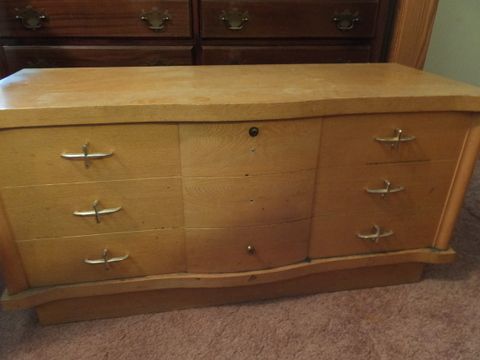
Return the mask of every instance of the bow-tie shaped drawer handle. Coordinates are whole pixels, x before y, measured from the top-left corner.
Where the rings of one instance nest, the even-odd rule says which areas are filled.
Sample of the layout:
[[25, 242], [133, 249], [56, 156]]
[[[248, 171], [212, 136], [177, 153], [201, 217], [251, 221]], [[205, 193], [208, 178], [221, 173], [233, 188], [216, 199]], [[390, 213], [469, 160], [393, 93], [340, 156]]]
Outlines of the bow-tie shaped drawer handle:
[[90, 144], [86, 143], [82, 146], [82, 153], [63, 153], [62, 152], [61, 157], [68, 160], [84, 160], [85, 164], [85, 167], [88, 168], [90, 164], [89, 160], [96, 159], [102, 159], [107, 158], [113, 156], [113, 152], [103, 153], [90, 153], [89, 150], [89, 145]]
[[389, 237], [395, 234], [392, 230], [382, 230], [380, 226], [374, 224], [373, 229], [373, 233], [367, 234], [363, 234], [357, 233], [357, 237], [364, 240], [368, 240], [373, 242], [378, 243], [381, 238]]
[[390, 181], [385, 179], [384, 181], [385, 187], [383, 188], [378, 189], [374, 189], [366, 188], [365, 191], [370, 194], [377, 194], [383, 197], [384, 197], [388, 194], [397, 193], [405, 190], [405, 187], [401, 186], [396, 187], [392, 187], [391, 183]]
[[406, 142], [410, 142], [416, 139], [416, 137], [414, 136], [409, 135], [405, 135], [402, 129], [394, 129], [394, 136], [392, 137], [376, 137], [375, 140], [382, 143], [386, 143], [390, 144], [392, 148], [394, 148], [399, 147], [400, 143]]
[[109, 268], [109, 264], [123, 261], [129, 258], [129, 254], [119, 257], [115, 257], [109, 258], [108, 255], [108, 249], [104, 249], [102, 254], [102, 258], [100, 259], [86, 259], [83, 261], [87, 264], [93, 265], [104, 264], [106, 270], [110, 269]]
[[96, 218], [96, 222], [100, 224], [100, 216], [112, 214], [122, 210], [122, 207], [119, 207], [103, 209], [99, 210], [98, 207], [99, 201], [95, 200], [92, 205], [93, 210], [83, 211], [77, 211], [73, 212], [73, 215], [81, 217], [89, 217], [93, 216]]

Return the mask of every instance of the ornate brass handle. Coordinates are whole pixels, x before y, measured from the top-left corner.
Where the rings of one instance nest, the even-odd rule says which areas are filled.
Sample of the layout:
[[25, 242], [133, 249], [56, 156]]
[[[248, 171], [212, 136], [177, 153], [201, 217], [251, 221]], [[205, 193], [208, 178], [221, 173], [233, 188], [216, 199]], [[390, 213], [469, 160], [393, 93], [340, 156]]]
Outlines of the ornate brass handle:
[[122, 210], [122, 207], [119, 207], [103, 209], [99, 210], [98, 207], [99, 201], [95, 200], [92, 205], [93, 210], [83, 211], [77, 211], [73, 212], [73, 215], [81, 217], [89, 217], [93, 216], [96, 218], [96, 222], [100, 224], [100, 216], [112, 214]]
[[151, 11], [147, 12], [144, 11], [140, 18], [141, 20], [145, 21], [148, 25], [149, 29], [159, 32], [164, 31], [166, 27], [167, 22], [171, 21], [171, 16], [168, 12], [168, 9], [162, 12], [158, 8], [154, 7]]
[[349, 31], [353, 29], [354, 29], [356, 23], [360, 21], [359, 15], [359, 11], [353, 12], [352, 12], [348, 9], [347, 9], [342, 12], [338, 13], [338, 12], [335, 13], [332, 19], [332, 20], [336, 25], [337, 29], [341, 31]]
[[248, 245], [246, 249], [248, 254], [250, 255], [254, 255], [256, 252], [256, 250], [254, 246], [252, 245]]
[[388, 194], [400, 192], [405, 190], [405, 187], [401, 186], [396, 187], [392, 187], [391, 183], [390, 181], [385, 179], [384, 182], [385, 186], [384, 188], [376, 189], [365, 188], [365, 191], [370, 194], [378, 194], [384, 197]]
[[126, 260], [129, 256], [129, 254], [119, 257], [115, 257], [109, 258], [108, 255], [108, 249], [105, 248], [102, 253], [102, 258], [100, 259], [86, 259], [83, 261], [87, 264], [94, 265], [102, 264], [104, 265], [106, 270], [110, 269], [109, 268], [109, 264]]
[[416, 138], [415, 136], [407, 135], [405, 135], [402, 129], [396, 128], [398, 129], [394, 129], [394, 136], [392, 137], [376, 137], [375, 140], [379, 142], [392, 144], [391, 145], [392, 148], [398, 147], [400, 143], [405, 142], [409, 142], [415, 140]]
[[43, 22], [48, 19], [47, 15], [41, 11], [37, 10], [30, 5], [29, 5], [22, 9], [15, 9], [16, 13], [17, 11], [16, 19], [21, 21], [23, 27], [29, 30], [38, 30], [43, 26]]
[[380, 226], [374, 224], [373, 229], [373, 233], [367, 234], [362, 234], [358, 233], [357, 236], [358, 238], [371, 241], [378, 243], [379, 239], [392, 236], [395, 233], [391, 230], [382, 230]]
[[105, 153], [89, 153], [89, 145], [90, 144], [86, 143], [82, 146], [82, 153], [65, 153], [61, 154], [61, 157], [70, 160], [84, 160], [85, 164], [85, 167], [88, 168], [90, 164], [89, 160], [96, 159], [101, 159], [113, 156], [113, 152]]
[[234, 31], [238, 31], [243, 29], [245, 25], [249, 20], [249, 15], [247, 11], [241, 11], [236, 8], [227, 11], [223, 11], [220, 15], [219, 19], [224, 22], [225, 26], [230, 30]]

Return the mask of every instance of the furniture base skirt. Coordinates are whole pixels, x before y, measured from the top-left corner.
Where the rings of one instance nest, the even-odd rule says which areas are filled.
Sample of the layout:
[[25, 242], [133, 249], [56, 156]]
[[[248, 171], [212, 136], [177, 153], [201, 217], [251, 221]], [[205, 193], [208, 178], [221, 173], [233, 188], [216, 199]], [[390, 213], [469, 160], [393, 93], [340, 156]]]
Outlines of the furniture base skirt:
[[238, 303], [255, 300], [264, 300], [282, 297], [287, 297], [342, 290], [366, 288], [416, 282], [421, 280], [424, 263], [403, 263], [323, 272], [276, 282], [245, 286], [214, 288], [188, 288], [166, 289], [94, 296], [68, 299], [50, 302], [35, 307], [40, 323], [45, 325], [104, 318], [108, 318], [189, 308], [196, 307]]

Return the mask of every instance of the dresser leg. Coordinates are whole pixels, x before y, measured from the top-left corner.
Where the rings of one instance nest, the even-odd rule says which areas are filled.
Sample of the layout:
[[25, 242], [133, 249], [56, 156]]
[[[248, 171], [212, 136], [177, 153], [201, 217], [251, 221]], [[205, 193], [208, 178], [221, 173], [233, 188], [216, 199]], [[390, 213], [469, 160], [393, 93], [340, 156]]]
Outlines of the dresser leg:
[[80, 298], [57, 301], [35, 307], [40, 323], [44, 325], [104, 318], [108, 318], [147, 313], [159, 312], [205, 306], [238, 303], [255, 300], [263, 300], [281, 297], [304, 295], [325, 292], [401, 284], [415, 282], [421, 280], [424, 264], [417, 263], [401, 264], [369, 267], [318, 273], [300, 278], [266, 284], [226, 288], [163, 289], [159, 290]]

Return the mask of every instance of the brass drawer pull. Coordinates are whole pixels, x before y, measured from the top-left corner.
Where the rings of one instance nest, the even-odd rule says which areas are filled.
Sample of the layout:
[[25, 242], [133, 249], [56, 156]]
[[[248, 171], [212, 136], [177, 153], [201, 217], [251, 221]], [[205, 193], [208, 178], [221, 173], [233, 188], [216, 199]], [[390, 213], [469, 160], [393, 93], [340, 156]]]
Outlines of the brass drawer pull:
[[115, 257], [109, 258], [108, 255], [108, 249], [104, 249], [102, 254], [102, 258], [100, 259], [86, 259], [83, 261], [87, 264], [94, 265], [102, 264], [104, 265], [106, 270], [110, 269], [109, 268], [109, 264], [123, 261], [129, 258], [129, 254], [119, 257]]
[[84, 211], [77, 211], [73, 212], [73, 215], [81, 217], [89, 217], [93, 216], [96, 218], [96, 222], [100, 224], [100, 216], [105, 215], [107, 215], [115, 213], [121, 210], [122, 208], [123, 207], [110, 208], [99, 210], [98, 207], [99, 201], [95, 200], [92, 205], [93, 209], [94, 210]]
[[254, 255], [256, 252], [256, 250], [254, 246], [252, 245], [248, 245], [246, 249], [248, 254], [250, 255]]
[[15, 19], [20, 20], [24, 28], [30, 30], [37, 30], [42, 28], [44, 21], [48, 20], [47, 15], [40, 11], [36, 9], [29, 5], [23, 9], [15, 9], [17, 13]]
[[226, 11], [222, 11], [219, 17], [220, 20], [223, 21], [227, 29], [234, 31], [238, 31], [243, 29], [249, 20], [249, 15], [247, 11], [241, 11], [236, 8]]
[[336, 25], [337, 29], [341, 31], [349, 31], [353, 29], [354, 29], [356, 22], [357, 24], [360, 20], [358, 11], [354, 12], [353, 12], [348, 9], [347, 9], [342, 12], [336, 12], [333, 17], [332, 20]]
[[82, 153], [65, 153], [61, 154], [61, 157], [65, 159], [72, 160], [84, 160], [85, 164], [85, 167], [88, 168], [90, 164], [89, 160], [96, 159], [102, 159], [107, 158], [113, 156], [113, 152], [105, 153], [89, 153], [89, 145], [90, 144], [86, 143], [82, 146]]
[[407, 135], [405, 135], [402, 129], [394, 129], [394, 136], [392, 137], [376, 137], [375, 140], [382, 143], [387, 143], [391, 144], [392, 148], [397, 147], [398, 147], [400, 143], [405, 142], [409, 142], [415, 140], [416, 138], [415, 136]]
[[373, 231], [375, 232], [368, 234], [362, 234], [358, 233], [357, 236], [358, 238], [371, 241], [378, 243], [379, 239], [392, 236], [395, 233], [391, 230], [383, 230], [377, 225], [373, 225]]
[[374, 189], [366, 188], [365, 191], [370, 194], [378, 194], [384, 197], [388, 194], [395, 193], [397, 193], [405, 190], [405, 187], [402, 186], [394, 187], [391, 186], [391, 182], [388, 180], [384, 180], [385, 187], [380, 189]]
[[157, 7], [153, 7], [151, 11], [147, 12], [144, 11], [140, 18], [141, 20], [146, 22], [151, 30], [158, 32], [164, 31], [166, 28], [167, 22], [171, 21], [171, 16], [168, 12], [168, 10], [160, 11]]

